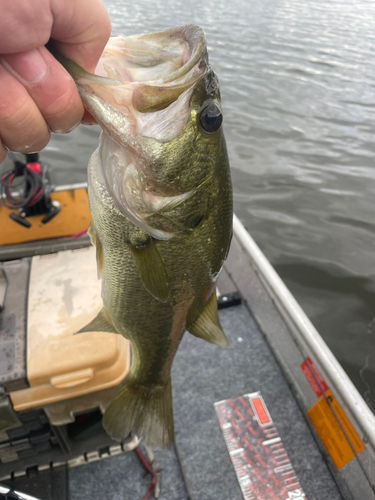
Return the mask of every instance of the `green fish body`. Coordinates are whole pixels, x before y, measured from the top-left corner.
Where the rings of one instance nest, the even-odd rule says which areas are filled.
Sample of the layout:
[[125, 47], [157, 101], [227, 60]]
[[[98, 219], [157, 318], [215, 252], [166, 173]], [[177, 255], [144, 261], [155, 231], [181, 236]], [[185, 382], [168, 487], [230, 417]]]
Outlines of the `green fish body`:
[[90, 159], [88, 170], [89, 197], [92, 220], [89, 232], [97, 252], [98, 274], [102, 281], [103, 310], [83, 331], [106, 331], [118, 333], [130, 340], [132, 347], [132, 364], [130, 372], [104, 413], [103, 426], [113, 438], [122, 439], [132, 432], [142, 437], [150, 446], [170, 447], [173, 442], [173, 425], [170, 372], [174, 357], [185, 331], [224, 347], [229, 345], [218, 321], [215, 284], [228, 252], [232, 233], [232, 193], [229, 165], [223, 132], [218, 79], [208, 64], [205, 37], [200, 27], [190, 26], [134, 37], [112, 39], [103, 54], [98, 68], [106, 77], [91, 76], [69, 61], [62, 62], [75, 78], [84, 104], [103, 129], [99, 146]]

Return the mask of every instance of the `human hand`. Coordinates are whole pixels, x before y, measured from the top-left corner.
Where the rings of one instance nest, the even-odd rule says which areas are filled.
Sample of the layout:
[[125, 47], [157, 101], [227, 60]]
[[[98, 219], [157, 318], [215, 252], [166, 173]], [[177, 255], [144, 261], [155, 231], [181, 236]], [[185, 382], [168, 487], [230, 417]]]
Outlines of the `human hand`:
[[61, 54], [73, 60], [90, 72], [94, 71], [98, 60], [110, 35], [111, 27], [109, 16], [100, 0], [0, 0], [0, 163], [5, 159], [8, 149], [24, 153], [36, 152], [44, 148], [50, 140], [50, 132], [65, 133], [76, 127], [82, 119], [85, 112], [74, 82], [70, 76], [44, 46], [52, 38]]

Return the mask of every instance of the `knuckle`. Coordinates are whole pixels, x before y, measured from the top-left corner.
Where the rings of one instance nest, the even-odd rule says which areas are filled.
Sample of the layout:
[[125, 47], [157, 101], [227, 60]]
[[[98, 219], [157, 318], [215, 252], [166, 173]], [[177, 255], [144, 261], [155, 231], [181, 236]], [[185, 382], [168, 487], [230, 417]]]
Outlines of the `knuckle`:
[[34, 48], [43, 46], [49, 41], [50, 37], [50, 26], [44, 23], [39, 30], [33, 30], [22, 33], [17, 43], [20, 53], [26, 50], [30, 50]]

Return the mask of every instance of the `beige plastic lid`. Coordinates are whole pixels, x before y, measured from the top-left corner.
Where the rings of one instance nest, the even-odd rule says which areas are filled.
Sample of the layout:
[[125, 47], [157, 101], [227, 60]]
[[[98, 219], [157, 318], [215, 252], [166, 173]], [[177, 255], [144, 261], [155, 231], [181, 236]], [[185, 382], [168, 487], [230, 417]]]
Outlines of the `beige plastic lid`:
[[130, 344], [123, 336], [105, 332], [88, 332], [76, 335], [72, 335], [91, 321], [102, 308], [101, 283], [97, 278], [95, 248], [90, 247], [81, 249], [32, 258], [28, 302], [27, 339], [27, 376], [30, 387], [10, 394], [14, 409], [20, 411], [68, 399], [115, 386], [127, 375], [130, 365]]

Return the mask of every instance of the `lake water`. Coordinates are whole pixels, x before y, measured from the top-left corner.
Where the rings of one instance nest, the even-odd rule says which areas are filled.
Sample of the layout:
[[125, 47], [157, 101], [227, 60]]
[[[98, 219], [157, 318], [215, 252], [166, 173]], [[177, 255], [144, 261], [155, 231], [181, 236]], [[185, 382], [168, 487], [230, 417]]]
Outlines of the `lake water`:
[[[189, 0], [166, 0], [129, 2], [104, 0], [113, 21], [113, 34], [133, 34], [163, 29], [192, 22], [204, 28], [207, 36], [211, 63], [220, 79], [223, 103], [225, 129], [233, 175], [235, 211], [283, 279], [367, 401], [375, 409], [375, 170], [374, 166], [375, 150], [375, 3], [371, 1], [315, 0]], [[81, 126], [68, 136], [54, 136], [42, 157], [51, 164], [55, 182], [61, 184], [85, 180], [87, 160], [97, 144], [98, 128]]]

